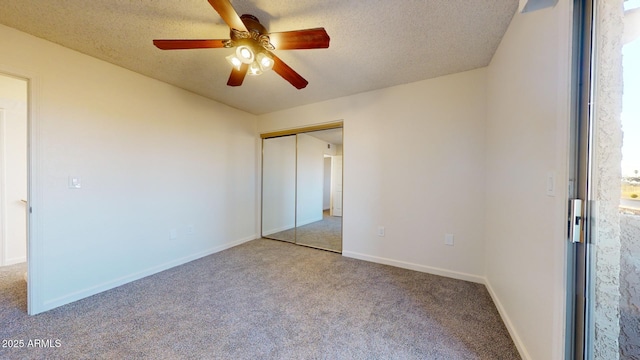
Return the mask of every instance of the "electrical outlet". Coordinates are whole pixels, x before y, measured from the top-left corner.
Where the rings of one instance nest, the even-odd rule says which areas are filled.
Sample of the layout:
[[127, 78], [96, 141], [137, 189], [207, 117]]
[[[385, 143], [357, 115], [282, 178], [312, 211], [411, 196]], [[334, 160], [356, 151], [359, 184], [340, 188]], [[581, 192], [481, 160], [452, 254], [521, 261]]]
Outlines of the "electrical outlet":
[[444, 241], [445, 245], [452, 246], [454, 245], [454, 235], [452, 234], [445, 234], [445, 239]]
[[187, 234], [194, 234], [195, 232], [194, 225], [188, 225], [187, 228]]
[[172, 241], [173, 240], [177, 239], [177, 229], [174, 228], [169, 231], [169, 237]]
[[381, 226], [379, 226], [378, 229], [378, 236], [383, 237], [385, 236], [385, 227]]

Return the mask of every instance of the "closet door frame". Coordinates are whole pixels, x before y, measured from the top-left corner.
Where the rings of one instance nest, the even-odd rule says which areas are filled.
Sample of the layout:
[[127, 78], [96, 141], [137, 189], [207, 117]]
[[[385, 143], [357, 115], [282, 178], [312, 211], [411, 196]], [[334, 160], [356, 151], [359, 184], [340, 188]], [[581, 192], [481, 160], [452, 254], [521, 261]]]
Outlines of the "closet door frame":
[[[263, 233], [264, 209], [264, 142], [266, 139], [282, 137], [312, 132], [316, 131], [336, 129], [343, 129], [343, 121], [336, 121], [303, 127], [264, 133], [260, 134], [262, 142], [261, 157], [261, 186], [260, 207], [261, 211], [260, 220], [260, 227], [261, 237], [270, 238]], [[298, 244], [296, 240], [293, 243], [304, 246], [308, 246], [303, 244]], [[296, 191], [296, 197], [295, 201], [297, 205], [297, 188]], [[296, 221], [296, 227], [297, 225], [297, 218]], [[297, 159], [296, 161], [296, 167], [297, 165]], [[297, 216], [297, 210], [296, 212], [296, 218]], [[278, 238], [273, 240], [279, 240]]]

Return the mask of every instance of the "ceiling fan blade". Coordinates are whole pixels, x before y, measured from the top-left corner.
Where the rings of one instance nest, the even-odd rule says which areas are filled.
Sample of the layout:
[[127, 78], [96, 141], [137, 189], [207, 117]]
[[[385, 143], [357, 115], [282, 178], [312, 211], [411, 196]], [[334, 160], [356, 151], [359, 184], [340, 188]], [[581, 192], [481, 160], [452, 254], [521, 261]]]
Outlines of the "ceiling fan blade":
[[230, 0], [208, 0], [211, 5], [219, 14], [224, 21], [230, 28], [242, 31], [247, 31], [246, 27], [233, 7], [229, 1]]
[[272, 70], [279, 74], [282, 77], [289, 82], [298, 89], [302, 89], [306, 87], [309, 82], [306, 80], [280, 59], [273, 54], [270, 55], [273, 57], [274, 63]]
[[160, 49], [165, 50], [191, 49], [212, 48], [220, 48], [224, 47], [224, 40], [217, 39], [199, 40], [183, 40], [177, 39], [175, 40], [153, 40], [153, 44]]
[[242, 63], [239, 70], [234, 67], [231, 73], [227, 83], [228, 86], [241, 86], [248, 70], [248, 64], [246, 64]]
[[271, 42], [277, 50], [300, 49], [305, 49], [328, 48], [329, 46], [330, 38], [324, 28], [314, 28], [312, 29], [270, 33], [269, 36]]

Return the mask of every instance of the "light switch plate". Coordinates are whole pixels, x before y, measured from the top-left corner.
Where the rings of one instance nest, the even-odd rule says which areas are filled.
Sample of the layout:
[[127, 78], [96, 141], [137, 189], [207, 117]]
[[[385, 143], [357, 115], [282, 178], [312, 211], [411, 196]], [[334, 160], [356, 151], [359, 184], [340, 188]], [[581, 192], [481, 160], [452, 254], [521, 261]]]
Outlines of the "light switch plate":
[[552, 197], [556, 195], [555, 190], [555, 184], [556, 180], [555, 177], [555, 172], [551, 171], [550, 170], [547, 174], [546, 181], [546, 195], [548, 196], [552, 196]]
[[454, 244], [454, 235], [452, 234], [445, 234], [445, 245], [453, 246]]
[[80, 189], [81, 187], [81, 181], [80, 177], [74, 176], [69, 176], [68, 181], [68, 188], [71, 189]]

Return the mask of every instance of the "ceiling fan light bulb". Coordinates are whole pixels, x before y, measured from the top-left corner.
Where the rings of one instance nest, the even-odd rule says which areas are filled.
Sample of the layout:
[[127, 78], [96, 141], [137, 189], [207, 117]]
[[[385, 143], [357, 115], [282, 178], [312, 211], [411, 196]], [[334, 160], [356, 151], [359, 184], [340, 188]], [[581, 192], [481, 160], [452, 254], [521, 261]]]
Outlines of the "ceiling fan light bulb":
[[249, 47], [245, 45], [242, 45], [237, 47], [236, 51], [236, 55], [240, 61], [247, 64], [251, 64], [254, 60], [255, 57], [253, 52], [250, 47]]
[[242, 65], [242, 61], [237, 57], [233, 54], [228, 56], [227, 55], [226, 59], [232, 66], [238, 70], [239, 70], [241, 65]]
[[274, 64], [274, 60], [269, 56], [263, 53], [259, 53], [257, 56], [257, 60], [262, 71], [266, 71], [271, 70]]
[[249, 59], [251, 56], [251, 51], [246, 48], [242, 48], [241, 50], [242, 58], [247, 59]]
[[248, 71], [249, 75], [256, 76], [257, 76], [262, 74], [262, 70], [258, 62], [253, 62], [249, 67]]

